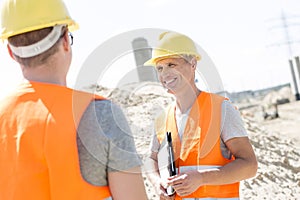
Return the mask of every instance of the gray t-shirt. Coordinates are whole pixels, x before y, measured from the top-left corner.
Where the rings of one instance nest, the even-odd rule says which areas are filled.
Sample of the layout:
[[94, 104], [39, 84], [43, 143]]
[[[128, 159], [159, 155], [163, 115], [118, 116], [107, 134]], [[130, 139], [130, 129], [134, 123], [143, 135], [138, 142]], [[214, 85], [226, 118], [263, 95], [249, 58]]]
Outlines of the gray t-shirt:
[[[244, 126], [244, 124], [239, 112], [228, 100], [224, 100], [222, 104], [222, 108], [221, 129], [221, 148], [222, 154], [224, 157], [229, 159], [232, 155], [227, 147], [226, 148], [225, 142], [229, 140], [230, 139], [237, 137], [248, 137], [247, 132]], [[154, 132], [150, 146], [151, 151], [156, 152], [160, 149], [160, 145], [156, 135], [155, 130]], [[180, 119], [181, 122], [178, 123], [182, 126], [177, 128], [180, 131], [184, 130], [186, 119]], [[186, 118], [188, 115], [188, 113], [183, 113], [181, 117]]]
[[121, 109], [115, 104], [108, 100], [97, 100], [90, 103], [82, 117], [77, 132], [77, 143], [78, 147], [81, 173], [84, 179], [93, 185], [102, 186], [108, 185], [107, 173], [115, 171], [125, 171], [131, 168], [136, 167], [141, 165], [141, 162], [136, 151], [134, 140], [126, 119]]

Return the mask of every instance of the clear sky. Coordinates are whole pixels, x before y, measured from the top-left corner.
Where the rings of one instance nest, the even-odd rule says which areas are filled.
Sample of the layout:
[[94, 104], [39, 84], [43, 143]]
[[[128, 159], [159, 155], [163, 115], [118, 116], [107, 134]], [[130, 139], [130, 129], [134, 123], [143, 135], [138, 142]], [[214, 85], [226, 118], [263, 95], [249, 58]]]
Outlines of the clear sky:
[[[206, 52], [215, 65], [222, 79], [225, 89], [232, 92], [253, 89], [259, 89], [289, 82], [291, 78], [285, 46], [268, 46], [280, 42], [284, 42], [284, 30], [280, 19], [282, 8], [288, 19], [290, 35], [293, 41], [298, 41], [297, 45], [293, 45], [293, 55], [300, 55], [299, 43], [300, 39], [300, 0], [251, 0], [246, 1], [236, 0], [183, 0], [129, 0], [125, 1], [119, 0], [102, 1], [94, 0], [77, 1], [73, 0], [64, 0], [71, 15], [80, 25], [80, 29], [74, 33], [73, 60], [68, 78], [71, 88], [81, 66], [90, 53], [98, 46], [112, 37], [123, 32], [144, 28], [156, 28], [172, 30], [188, 35]], [[5, 46], [1, 43], [0, 50], [0, 97], [16, 86], [22, 79], [18, 65], [8, 57]], [[105, 85], [110, 86], [108, 81]]]

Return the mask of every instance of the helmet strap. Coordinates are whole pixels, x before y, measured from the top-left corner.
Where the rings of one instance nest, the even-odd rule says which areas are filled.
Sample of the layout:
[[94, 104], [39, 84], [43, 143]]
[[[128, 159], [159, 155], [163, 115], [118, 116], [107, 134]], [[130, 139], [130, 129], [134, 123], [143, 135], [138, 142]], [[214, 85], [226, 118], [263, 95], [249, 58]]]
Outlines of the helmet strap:
[[67, 25], [56, 25], [52, 28], [54, 29], [44, 38], [38, 42], [27, 46], [21, 46], [17, 47], [10, 44], [9, 45], [13, 53], [18, 56], [22, 58], [27, 58], [31, 57], [36, 56], [46, 51], [52, 47], [59, 39], [61, 35], [62, 26], [63, 27]]

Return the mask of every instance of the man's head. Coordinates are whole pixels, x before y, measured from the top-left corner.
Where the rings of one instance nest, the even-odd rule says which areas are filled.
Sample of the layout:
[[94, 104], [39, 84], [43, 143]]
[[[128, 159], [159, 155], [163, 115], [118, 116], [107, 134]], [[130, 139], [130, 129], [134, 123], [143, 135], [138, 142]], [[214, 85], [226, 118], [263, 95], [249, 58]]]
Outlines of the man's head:
[[157, 71], [158, 77], [163, 86], [168, 89], [169, 92], [175, 93], [179, 93], [188, 89], [195, 89], [196, 87], [194, 80], [195, 80], [195, 72], [197, 64], [197, 61], [201, 59], [200, 55], [197, 51], [196, 47], [194, 43], [191, 39], [184, 35], [178, 33], [172, 32], [166, 32], [160, 35], [158, 46], [153, 49], [153, 57], [144, 64], [149, 65], [155, 66]]
[[201, 57], [197, 50], [195, 43], [188, 37], [182, 34], [181, 34], [174, 32], [163, 32], [159, 37], [158, 45], [157, 46], [153, 48], [153, 55], [151, 59], [147, 61], [144, 65], [146, 65], [155, 66], [157, 62], [163, 59], [170, 58], [180, 58], [188, 56], [192, 56], [196, 58], [198, 61], [202, 58]]
[[46, 2], [38, 0], [5, 0], [2, 5], [1, 10], [1, 29], [0, 38], [3, 40], [8, 40], [8, 48], [11, 54], [21, 65], [28, 66], [33, 66], [38, 65], [44, 62], [52, 55], [56, 52], [58, 44], [62, 38], [67, 38], [68, 30], [75, 30], [79, 27], [76, 22], [72, 20], [62, 0], [50, 0]]

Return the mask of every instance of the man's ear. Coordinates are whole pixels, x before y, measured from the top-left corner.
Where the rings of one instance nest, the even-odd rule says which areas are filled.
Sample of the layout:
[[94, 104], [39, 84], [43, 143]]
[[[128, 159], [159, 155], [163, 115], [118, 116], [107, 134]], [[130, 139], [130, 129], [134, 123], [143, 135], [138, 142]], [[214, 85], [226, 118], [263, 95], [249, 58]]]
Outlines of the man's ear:
[[16, 60], [12, 51], [8, 43], [7, 45], [7, 49], [10, 56], [13, 60]]
[[70, 41], [68, 34], [68, 31], [66, 31], [63, 37], [63, 46], [64, 50], [69, 51], [70, 51], [71, 48]]
[[192, 68], [195, 70], [197, 67], [197, 62], [196, 58], [194, 58], [191, 60]]
[[193, 64], [192, 67], [194, 69], [196, 69], [197, 65], [198, 64]]

